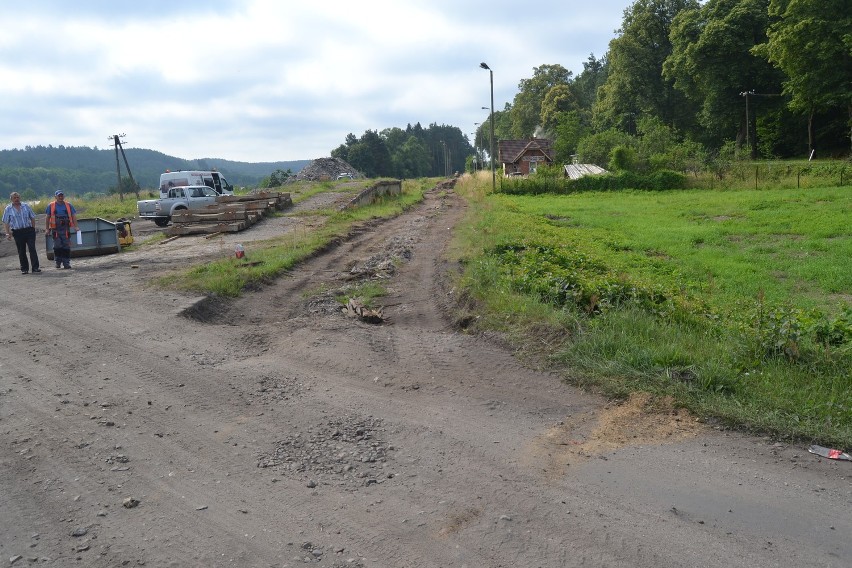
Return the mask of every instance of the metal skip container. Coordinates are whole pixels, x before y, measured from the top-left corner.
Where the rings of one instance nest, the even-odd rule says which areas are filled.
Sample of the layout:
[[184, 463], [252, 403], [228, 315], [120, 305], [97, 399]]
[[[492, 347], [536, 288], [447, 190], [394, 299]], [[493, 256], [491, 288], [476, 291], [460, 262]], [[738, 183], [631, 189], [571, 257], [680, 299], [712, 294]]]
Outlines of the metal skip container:
[[[94, 256], [117, 253], [122, 248], [119, 239], [119, 229], [115, 223], [99, 218], [77, 219], [79, 235], [71, 234], [71, 257]], [[51, 234], [46, 234], [46, 250], [48, 260], [54, 260], [53, 250], [54, 240]]]

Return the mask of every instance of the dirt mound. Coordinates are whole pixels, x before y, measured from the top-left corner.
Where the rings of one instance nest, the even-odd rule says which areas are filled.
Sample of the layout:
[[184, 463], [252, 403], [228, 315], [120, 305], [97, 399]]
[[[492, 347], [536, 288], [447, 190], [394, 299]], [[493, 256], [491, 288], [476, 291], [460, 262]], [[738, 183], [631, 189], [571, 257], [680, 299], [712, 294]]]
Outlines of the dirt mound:
[[343, 160], [336, 158], [319, 158], [314, 160], [289, 180], [293, 181], [321, 181], [331, 179], [335, 179], [342, 174], [349, 174], [355, 177], [364, 177], [352, 165]]

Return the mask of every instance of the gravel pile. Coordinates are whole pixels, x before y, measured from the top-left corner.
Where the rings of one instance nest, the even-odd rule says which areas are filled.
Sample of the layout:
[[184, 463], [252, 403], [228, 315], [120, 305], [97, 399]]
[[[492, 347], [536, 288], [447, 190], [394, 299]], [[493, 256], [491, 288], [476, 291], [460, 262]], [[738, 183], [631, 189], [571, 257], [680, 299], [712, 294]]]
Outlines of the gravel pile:
[[284, 475], [294, 475], [303, 477], [308, 488], [313, 488], [322, 483], [356, 487], [377, 484], [392, 478], [394, 474], [383, 470], [390, 454], [395, 449], [380, 437], [383, 431], [382, 421], [372, 417], [351, 416], [331, 420], [305, 433], [295, 433], [279, 441], [271, 454], [259, 456], [258, 467], [275, 468]]
[[352, 174], [355, 178], [364, 177], [351, 165], [343, 160], [335, 158], [319, 158], [314, 160], [300, 171], [294, 176], [289, 178], [288, 182], [301, 181], [313, 181], [334, 180], [341, 174]]

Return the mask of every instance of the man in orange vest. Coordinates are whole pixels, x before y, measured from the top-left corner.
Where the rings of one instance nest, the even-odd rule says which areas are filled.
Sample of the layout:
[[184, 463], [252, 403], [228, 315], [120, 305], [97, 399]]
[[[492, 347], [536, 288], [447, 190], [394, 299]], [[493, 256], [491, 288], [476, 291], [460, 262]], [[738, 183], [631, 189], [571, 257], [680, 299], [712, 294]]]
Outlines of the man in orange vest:
[[48, 205], [45, 211], [46, 218], [45, 235], [50, 234], [54, 241], [54, 257], [56, 268], [71, 268], [70, 262], [71, 250], [71, 233], [78, 230], [76, 215], [76, 211], [72, 205], [64, 200], [64, 191], [58, 189], [55, 193], [55, 200]]

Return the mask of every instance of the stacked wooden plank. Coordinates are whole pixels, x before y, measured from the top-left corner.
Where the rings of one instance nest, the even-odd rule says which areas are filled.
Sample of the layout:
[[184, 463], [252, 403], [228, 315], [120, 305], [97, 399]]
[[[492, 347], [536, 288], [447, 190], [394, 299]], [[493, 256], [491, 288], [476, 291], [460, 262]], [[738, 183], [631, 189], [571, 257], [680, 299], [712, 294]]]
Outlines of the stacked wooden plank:
[[216, 203], [203, 209], [181, 211], [172, 216], [172, 225], [165, 231], [169, 235], [206, 234], [241, 231], [248, 228], [271, 212], [284, 209], [292, 205], [292, 200], [289, 193], [277, 192], [260, 192], [246, 195], [220, 196], [216, 198]]

